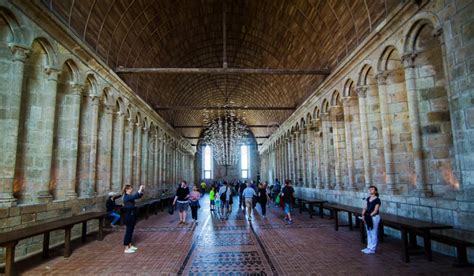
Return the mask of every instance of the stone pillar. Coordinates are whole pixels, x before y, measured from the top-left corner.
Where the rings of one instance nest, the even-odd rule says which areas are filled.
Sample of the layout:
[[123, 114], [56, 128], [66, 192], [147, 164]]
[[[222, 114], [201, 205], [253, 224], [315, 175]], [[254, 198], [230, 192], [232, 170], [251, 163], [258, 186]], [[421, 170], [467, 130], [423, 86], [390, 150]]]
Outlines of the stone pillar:
[[38, 179], [32, 181], [34, 184], [34, 189], [36, 193], [36, 202], [43, 203], [49, 202], [52, 200], [52, 196], [49, 191], [49, 186], [51, 179], [51, 169], [52, 161], [53, 143], [54, 127], [57, 90], [57, 83], [60, 72], [60, 70], [50, 67], [46, 67], [45, 72], [47, 75], [47, 80], [45, 84], [44, 91], [42, 100], [48, 105], [43, 108], [42, 113], [41, 120], [44, 125], [43, 137], [38, 137], [41, 141], [43, 146], [37, 149], [38, 157], [42, 157], [42, 160], [37, 168], [39, 175]]
[[89, 165], [88, 177], [88, 181], [87, 195], [90, 197], [95, 197], [97, 194], [96, 182], [97, 164], [97, 152], [98, 130], [98, 120], [99, 102], [99, 98], [95, 95], [88, 95], [91, 99], [91, 103], [92, 109], [91, 108], [90, 127], [91, 131], [89, 139], [90, 139]]
[[300, 155], [299, 153], [300, 161], [300, 169], [302, 182], [301, 184], [303, 187], [307, 187], [307, 177], [306, 179], [307, 171], [306, 173], [307, 166], [306, 161], [307, 163], [307, 153], [306, 146], [307, 132], [306, 128], [301, 131], [300, 140]]
[[314, 137], [315, 141], [315, 158], [316, 162], [315, 162], [314, 166], [316, 177], [316, 187], [319, 189], [324, 189], [323, 180], [323, 169], [322, 158], [321, 149], [323, 144], [322, 140], [321, 121], [320, 119], [315, 119], [315, 129], [314, 133], [315, 133]]
[[[111, 182], [112, 154], [112, 149], [113, 133], [112, 129], [113, 121], [114, 106], [105, 104], [104, 108], [103, 121], [102, 128], [102, 136], [99, 144], [100, 160], [101, 160], [99, 169], [98, 178], [102, 184], [101, 191], [113, 191]], [[119, 192], [120, 190], [116, 191]]]
[[117, 110], [116, 117], [117, 123], [113, 126], [117, 128], [114, 134], [112, 149], [113, 149], [112, 158], [112, 189], [115, 191], [122, 191], [122, 187], [126, 183], [123, 183], [124, 161], [124, 145], [125, 121], [125, 117], [123, 113]]
[[153, 172], [154, 170], [153, 177], [153, 185], [157, 191], [158, 193], [160, 188], [160, 179], [159, 175], [160, 161], [160, 156], [161, 152], [160, 148], [161, 142], [158, 137], [158, 133], [154, 133], [153, 136], [154, 145], [153, 146], [152, 156], [154, 161], [153, 166]]
[[352, 144], [353, 143], [352, 134], [352, 124], [356, 124], [352, 120], [353, 116], [350, 111], [353, 102], [358, 99], [355, 96], [343, 97], [344, 122], [346, 141], [346, 154], [347, 172], [349, 185], [352, 190], [356, 190], [357, 189], [355, 181], [354, 172], [355, 174], [354, 160]]
[[392, 151], [391, 146], [390, 122], [388, 106], [387, 95], [387, 88], [386, 84], [388, 73], [386, 72], [382, 72], [378, 74], [377, 73], [376, 77], [378, 85], [379, 95], [380, 108], [382, 128], [383, 145], [384, 149], [385, 168], [385, 172], [386, 176], [385, 179], [387, 187], [388, 192], [392, 193], [396, 190], [394, 186], [394, 171]]
[[335, 173], [336, 183], [335, 190], [342, 190], [344, 186], [342, 175], [343, 173], [343, 156], [344, 156], [342, 147], [343, 141], [342, 136], [344, 135], [340, 126], [341, 122], [343, 123], [343, 111], [342, 106], [330, 106], [330, 111], [332, 119], [333, 133], [334, 144], [335, 154]]
[[360, 125], [361, 129], [361, 137], [363, 156], [364, 173], [365, 183], [366, 190], [372, 183], [372, 178], [371, 161], [369, 145], [368, 124], [366, 105], [367, 87], [356, 87], [356, 93], [358, 94], [359, 100]]
[[288, 141], [289, 147], [288, 151], [289, 159], [288, 157], [289, 173], [289, 177], [293, 183], [295, 182], [294, 167], [293, 162], [294, 164], [294, 158], [293, 142], [293, 138], [290, 134], [290, 137], [288, 137]]
[[415, 63], [416, 53], [409, 53], [401, 57], [405, 68], [405, 75], [407, 94], [408, 107], [410, 119], [411, 133], [416, 179], [416, 188], [419, 194], [423, 196], [432, 196], [431, 192], [426, 185], [424, 167], [423, 161], [424, 159], [422, 145], [422, 141], [420, 125], [419, 110], [416, 86], [416, 80]]
[[1, 167], [0, 174], [0, 207], [9, 207], [16, 206], [16, 200], [13, 195], [14, 180], [16, 160], [20, 115], [21, 98], [24, 73], [24, 63], [30, 52], [27, 48], [18, 45], [10, 44], [10, 48], [12, 52], [12, 63], [8, 75], [10, 82], [1, 84], [9, 87], [7, 94], [2, 105], [4, 114], [0, 118], [0, 129], [6, 132], [2, 134], [2, 140], [0, 144], [2, 149]]
[[300, 157], [300, 133], [299, 131], [295, 131], [294, 134], [294, 163], [295, 181], [295, 185], [300, 185], [301, 172], [300, 171], [300, 163], [299, 163], [301, 158]]
[[143, 128], [143, 135], [142, 140], [143, 138], [142, 151], [142, 156], [141, 169], [142, 167], [141, 176], [141, 184], [144, 185], [149, 185], [148, 180], [148, 152], [149, 134], [149, 130], [146, 125]]
[[162, 143], [162, 147], [163, 151], [161, 155], [162, 156], [161, 169], [161, 186], [164, 190], [165, 186], [165, 183], [167, 183], [167, 175], [166, 170], [167, 172], [168, 153], [167, 142], [166, 142], [163, 137]]
[[133, 164], [134, 132], [134, 127], [135, 125], [133, 121], [133, 118], [127, 118], [129, 121], [128, 125], [125, 131], [125, 135], [127, 136], [126, 142], [128, 143], [127, 148], [127, 152], [124, 152], [124, 185], [128, 184], [132, 185], [133, 171]]
[[81, 104], [82, 95], [84, 91], [84, 85], [78, 84], [72, 84], [71, 106], [70, 115], [71, 121], [70, 119], [71, 125], [69, 129], [71, 140], [70, 138], [71, 143], [68, 149], [71, 160], [68, 170], [66, 183], [64, 183], [65, 187], [65, 195], [66, 199], [73, 199], [77, 198], [77, 177], [76, 179], [77, 171], [78, 154], [79, 138], [80, 118]]
[[139, 186], [141, 183], [141, 171], [142, 159], [141, 161], [142, 155], [142, 126], [141, 122], [136, 122], [135, 135], [134, 139], [136, 139], [134, 147], [134, 165], [133, 174], [134, 178], [133, 180], [133, 184]]
[[308, 155], [307, 162], [307, 183], [308, 187], [315, 187], [315, 176], [314, 178], [315, 164], [314, 166], [315, 159], [314, 154], [315, 156], [315, 147], [314, 140], [315, 130], [312, 124], [312, 122], [308, 122], [307, 137], [306, 139], [307, 143], [307, 157]]
[[331, 189], [330, 163], [329, 149], [330, 137], [331, 134], [329, 130], [330, 126], [330, 117], [329, 112], [325, 113], [322, 113], [321, 115], [323, 134], [322, 139], [323, 143], [323, 149], [322, 160], [324, 164], [323, 168], [324, 176], [324, 185], [326, 189]]

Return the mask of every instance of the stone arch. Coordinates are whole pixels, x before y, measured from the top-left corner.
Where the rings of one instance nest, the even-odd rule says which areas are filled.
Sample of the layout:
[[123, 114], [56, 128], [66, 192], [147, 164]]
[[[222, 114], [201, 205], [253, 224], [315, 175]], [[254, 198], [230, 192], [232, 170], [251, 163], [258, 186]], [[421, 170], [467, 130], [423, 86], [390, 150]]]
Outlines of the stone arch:
[[115, 105], [117, 109], [117, 112], [123, 115], [124, 115], [126, 110], [125, 109], [125, 105], [122, 98], [120, 97], [118, 97], [115, 102]]
[[328, 100], [326, 99], [324, 99], [321, 105], [321, 111], [324, 113], [328, 113], [329, 111], [329, 109], [330, 105]]
[[346, 97], [356, 96], [355, 93], [355, 87], [354, 82], [351, 78], [347, 79], [344, 85], [343, 96]]
[[31, 57], [33, 58], [34, 54], [33, 48], [37, 45], [43, 49], [45, 56], [44, 62], [43, 66], [51, 68], [55, 68], [57, 65], [57, 59], [58, 61], [57, 55], [57, 51], [47, 39], [42, 37], [38, 37], [33, 40], [32, 47], [32, 53]]
[[405, 34], [404, 52], [407, 53], [416, 52], [416, 43], [420, 34], [421, 30], [428, 25], [432, 29], [431, 33], [433, 36], [437, 36], [441, 34], [442, 30], [442, 26], [438, 17], [434, 13], [428, 12], [420, 12], [410, 19], [411, 26]]
[[359, 74], [358, 83], [357, 81], [358, 86], [375, 85], [376, 85], [375, 75], [372, 66], [368, 65], [369, 64], [364, 64]]
[[23, 44], [25, 35], [21, 28], [19, 23], [15, 15], [8, 9], [4, 7], [0, 6], [0, 41], [8, 43], [12, 43]]
[[333, 91], [331, 98], [331, 106], [337, 106], [342, 105], [342, 101], [339, 91], [335, 90], [336, 91]]
[[380, 72], [391, 71], [395, 69], [401, 68], [401, 58], [399, 52], [399, 50], [394, 46], [390, 45], [385, 48], [378, 62], [378, 71]]

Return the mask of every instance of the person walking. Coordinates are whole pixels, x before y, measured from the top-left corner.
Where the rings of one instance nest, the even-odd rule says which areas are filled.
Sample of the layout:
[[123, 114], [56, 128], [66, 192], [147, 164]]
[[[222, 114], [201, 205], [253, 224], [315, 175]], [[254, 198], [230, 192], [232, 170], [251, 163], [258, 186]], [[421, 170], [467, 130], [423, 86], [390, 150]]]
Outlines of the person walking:
[[199, 191], [197, 186], [193, 186], [193, 190], [190, 194], [189, 201], [190, 199], [190, 207], [191, 207], [193, 223], [197, 224], [198, 208], [200, 207], [199, 202], [201, 195]]
[[257, 195], [255, 191], [251, 186], [250, 184], [247, 184], [247, 188], [245, 188], [243, 192], [243, 196], [245, 200], [245, 205], [247, 209], [247, 214], [249, 222], [250, 221], [252, 217], [253, 203], [253, 198]]
[[[279, 179], [275, 179], [275, 183], [272, 189], [272, 200], [275, 202], [276, 199], [281, 190], [281, 186], [279, 181], [277, 180]], [[278, 206], [278, 204], [274, 204], [277, 206]]]
[[133, 189], [131, 185], [126, 185], [123, 190], [123, 207], [122, 209], [124, 213], [125, 222], [126, 226], [126, 230], [123, 243], [125, 247], [124, 253], [134, 253], [139, 249], [132, 245], [132, 237], [137, 217], [137, 211], [135, 205], [135, 200], [140, 198], [143, 196], [144, 188], [143, 184], [140, 186], [138, 192], [133, 193]]
[[257, 195], [258, 201], [260, 205], [262, 211], [262, 215], [265, 220], [266, 216], [266, 208], [269, 196], [268, 197], [266, 186], [262, 183], [261, 182], [258, 186], [258, 190]]
[[172, 205], [176, 205], [176, 202], [178, 208], [180, 221], [179, 224], [186, 224], [186, 217], [187, 211], [189, 204], [189, 198], [190, 194], [189, 189], [187, 185], [187, 182], [183, 180], [184, 181], [181, 181], [180, 185], [176, 191], [176, 194]]
[[373, 254], [375, 253], [378, 240], [378, 228], [380, 221], [379, 210], [381, 205], [381, 201], [379, 198], [378, 189], [374, 186], [369, 186], [369, 190], [370, 196], [366, 200], [366, 204], [362, 211], [362, 218], [366, 227], [367, 235], [367, 248], [360, 250], [366, 254]]
[[239, 195], [239, 209], [242, 209], [242, 207], [245, 211], [245, 198], [243, 196], [243, 192], [247, 186], [247, 181], [243, 182], [242, 181], [239, 185], [239, 191], [238, 189]]
[[230, 201], [231, 195], [232, 193], [230, 188], [227, 182], [224, 182], [224, 185], [219, 189], [219, 193], [221, 204], [221, 211], [223, 218], [225, 218], [227, 219], [229, 211]]
[[285, 222], [286, 220], [288, 224], [292, 224], [293, 222], [291, 215], [292, 208], [294, 195], [294, 190], [292, 186], [291, 185], [291, 180], [285, 180], [285, 185], [281, 191], [280, 198], [280, 200], [283, 200], [284, 204]]

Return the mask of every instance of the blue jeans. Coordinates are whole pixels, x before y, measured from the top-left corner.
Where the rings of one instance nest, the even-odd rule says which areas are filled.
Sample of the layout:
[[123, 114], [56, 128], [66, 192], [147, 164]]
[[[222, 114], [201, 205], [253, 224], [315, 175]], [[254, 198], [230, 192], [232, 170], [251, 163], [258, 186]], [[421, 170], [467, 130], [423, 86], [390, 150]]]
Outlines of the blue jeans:
[[284, 211], [285, 215], [288, 215], [290, 212], [291, 214], [292, 208], [291, 204], [287, 203], [285, 203], [284, 206]]
[[108, 216], [112, 218], [112, 222], [111, 223], [112, 225], [116, 225], [116, 224], [120, 218], [120, 215], [117, 213], [113, 211], [112, 211], [108, 213]]

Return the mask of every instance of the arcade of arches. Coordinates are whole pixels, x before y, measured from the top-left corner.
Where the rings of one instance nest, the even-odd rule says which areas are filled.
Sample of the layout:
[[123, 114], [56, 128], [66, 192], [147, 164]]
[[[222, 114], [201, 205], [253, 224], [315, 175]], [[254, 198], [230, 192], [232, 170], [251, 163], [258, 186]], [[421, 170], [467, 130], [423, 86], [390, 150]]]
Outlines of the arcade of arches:
[[[181, 178], [198, 184], [202, 177], [201, 135], [204, 128], [202, 116], [219, 116], [221, 111], [233, 110], [248, 126], [252, 134], [250, 179], [257, 179], [273, 184], [275, 179], [291, 179], [297, 192], [306, 196], [362, 208], [369, 185], [378, 186], [385, 213], [454, 226], [441, 234], [474, 242], [474, 49], [474, 1], [446, 0], [394, 1], [390, 0], [329, 1], [191, 1], [118, 1], [0, 0], [0, 233], [103, 208], [109, 191], [120, 191], [125, 183], [146, 186], [145, 199], [173, 191]], [[239, 74], [213, 73], [185, 74], [169, 72], [163, 74], [127, 72], [127, 68], [225, 68], [229, 68], [318, 69], [318, 73], [286, 74]], [[21, 241], [16, 250], [18, 258], [41, 252], [41, 240], [33, 238]], [[433, 249], [442, 254], [455, 255], [453, 248], [434, 242]], [[63, 233], [52, 233], [51, 243], [61, 243]], [[226, 178], [226, 173], [219, 169], [219, 179]], [[387, 229], [389, 235], [396, 237], [398, 232]], [[257, 229], [251, 228], [261, 246]], [[73, 237], [80, 235], [80, 229], [75, 227]], [[469, 249], [469, 259], [474, 260], [473, 250]], [[238, 177], [238, 167], [232, 178]]]

